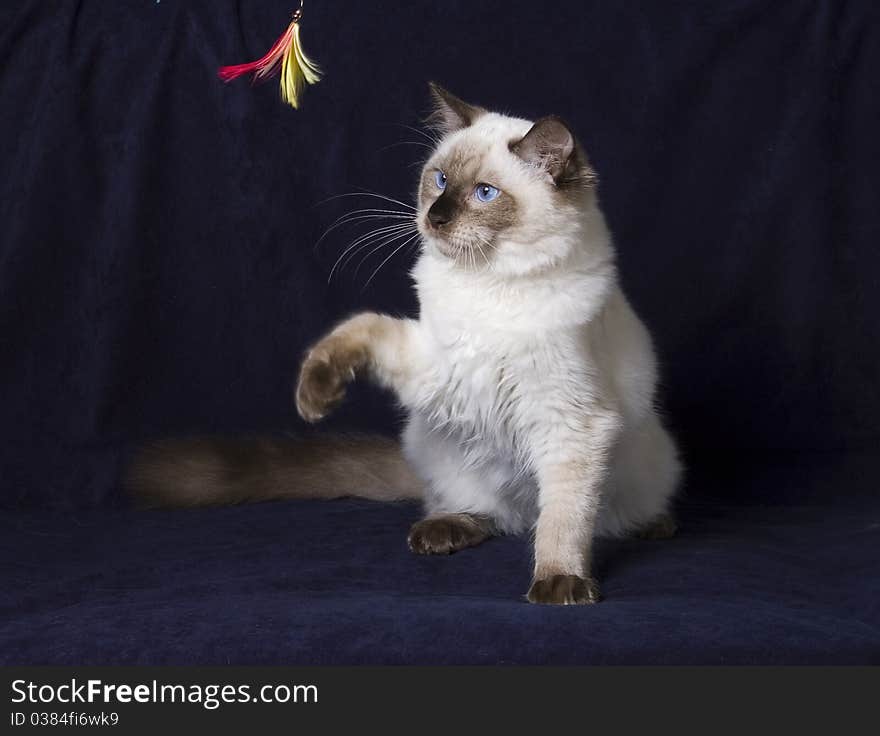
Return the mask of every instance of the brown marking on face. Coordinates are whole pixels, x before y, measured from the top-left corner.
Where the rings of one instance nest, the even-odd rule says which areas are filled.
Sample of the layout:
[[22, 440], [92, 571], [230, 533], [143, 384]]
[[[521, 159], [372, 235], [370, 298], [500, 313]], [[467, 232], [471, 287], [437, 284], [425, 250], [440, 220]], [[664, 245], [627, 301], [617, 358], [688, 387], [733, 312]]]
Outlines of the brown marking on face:
[[407, 539], [409, 548], [417, 554], [450, 554], [456, 551], [479, 544], [494, 534], [494, 525], [487, 517], [463, 513], [432, 516], [415, 523], [411, 528]]
[[[452, 252], [458, 253], [465, 259], [482, 246], [484, 257], [491, 257], [492, 245], [499, 235], [518, 224], [518, 207], [515, 199], [486, 165], [484, 152], [457, 148], [445, 159], [433, 162], [424, 168], [419, 189], [419, 199], [425, 211], [443, 212], [443, 224], [431, 223], [426, 213], [424, 224], [434, 236], [453, 245]], [[474, 193], [477, 186], [484, 183], [497, 187], [501, 194], [492, 202], [480, 202]], [[447, 177], [446, 189], [441, 190], [436, 186], [435, 175], [438, 170], [443, 171]]]

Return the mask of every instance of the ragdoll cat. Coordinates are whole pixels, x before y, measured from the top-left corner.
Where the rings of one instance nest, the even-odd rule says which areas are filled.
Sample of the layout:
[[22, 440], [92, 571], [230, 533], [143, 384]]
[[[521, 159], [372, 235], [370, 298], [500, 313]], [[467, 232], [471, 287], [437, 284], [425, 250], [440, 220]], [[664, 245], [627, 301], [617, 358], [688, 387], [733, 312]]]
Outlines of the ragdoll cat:
[[534, 575], [527, 599], [533, 603], [576, 604], [596, 602], [599, 593], [590, 572], [590, 548], [594, 536], [636, 534], [661, 537], [675, 532], [669, 508], [681, 474], [676, 448], [654, 410], [656, 367], [650, 336], [629, 305], [617, 281], [612, 242], [596, 196], [596, 175], [568, 127], [555, 116], [532, 122], [475, 108], [432, 84], [441, 138], [421, 173], [416, 221], [424, 246], [413, 272], [420, 304], [419, 319], [399, 319], [375, 313], [358, 314], [339, 325], [307, 351], [295, 393], [298, 412], [308, 422], [318, 422], [341, 401], [350, 380], [367, 377], [394, 391], [409, 416], [402, 437], [403, 460], [395, 442], [380, 440], [334, 439], [301, 442], [200, 440], [160, 445], [147, 451], [135, 468], [132, 485], [143, 495], [161, 502], [191, 504], [286, 497], [356, 495], [384, 499], [421, 497], [426, 516], [409, 530], [408, 546], [418, 554], [448, 554], [501, 534], [534, 534]]

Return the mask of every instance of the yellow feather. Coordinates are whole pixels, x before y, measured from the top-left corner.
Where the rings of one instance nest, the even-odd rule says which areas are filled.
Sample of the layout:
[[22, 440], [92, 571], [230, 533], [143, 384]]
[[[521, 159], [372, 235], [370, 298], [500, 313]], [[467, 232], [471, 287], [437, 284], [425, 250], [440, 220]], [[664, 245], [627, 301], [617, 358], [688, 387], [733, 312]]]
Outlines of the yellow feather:
[[282, 99], [293, 107], [298, 108], [301, 95], [306, 84], [313, 84], [321, 79], [321, 70], [314, 62], [307, 57], [301, 47], [299, 23], [294, 23], [293, 33], [290, 45], [285, 51], [282, 61], [282, 65], [280, 82]]
[[320, 80], [321, 76], [321, 71], [318, 65], [308, 58], [303, 50], [300, 38], [300, 26], [296, 23], [294, 31], [293, 49], [300, 67], [308, 84], [313, 84]]

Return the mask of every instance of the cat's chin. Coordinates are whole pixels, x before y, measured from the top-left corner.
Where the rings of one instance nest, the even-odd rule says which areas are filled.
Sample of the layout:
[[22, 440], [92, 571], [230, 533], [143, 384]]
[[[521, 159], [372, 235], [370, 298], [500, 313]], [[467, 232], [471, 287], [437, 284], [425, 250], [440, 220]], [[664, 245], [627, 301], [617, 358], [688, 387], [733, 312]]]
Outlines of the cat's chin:
[[454, 262], [458, 262], [464, 254], [463, 250], [444, 240], [428, 235], [423, 235], [423, 240], [428, 246], [429, 251], [443, 258]]

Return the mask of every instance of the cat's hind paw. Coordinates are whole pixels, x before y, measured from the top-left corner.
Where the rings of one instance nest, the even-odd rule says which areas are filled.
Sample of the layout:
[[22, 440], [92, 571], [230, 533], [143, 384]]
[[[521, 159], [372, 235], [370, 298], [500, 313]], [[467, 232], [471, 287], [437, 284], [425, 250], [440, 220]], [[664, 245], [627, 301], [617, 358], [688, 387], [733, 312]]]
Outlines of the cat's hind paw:
[[678, 527], [675, 518], [670, 514], [663, 513], [659, 515], [645, 525], [635, 531], [634, 534], [637, 538], [647, 540], [663, 540], [672, 538], [676, 534]]

